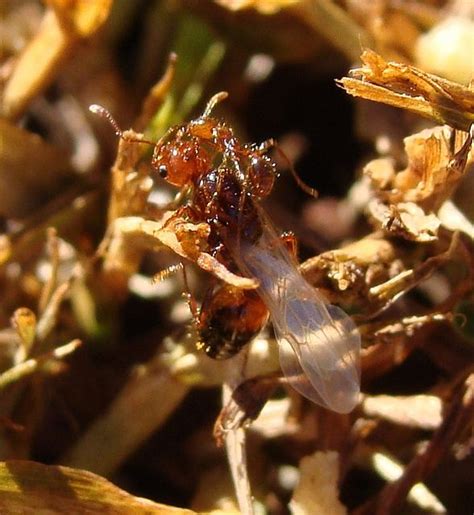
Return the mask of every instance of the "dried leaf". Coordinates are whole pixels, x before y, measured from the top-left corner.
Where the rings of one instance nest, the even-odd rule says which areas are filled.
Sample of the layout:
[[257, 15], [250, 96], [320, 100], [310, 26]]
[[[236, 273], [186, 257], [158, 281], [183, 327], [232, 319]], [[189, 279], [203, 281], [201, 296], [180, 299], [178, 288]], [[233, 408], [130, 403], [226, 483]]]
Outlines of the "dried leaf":
[[85, 514], [113, 513], [117, 515], [145, 515], [160, 514], [193, 515], [194, 511], [158, 504], [142, 498], [135, 497], [117, 487], [105, 479], [87, 471], [74, 469], [62, 466], [50, 466], [28, 461], [9, 461], [0, 463], [0, 512], [5, 513], [21, 513], [25, 515], [32, 515], [40, 513], [78, 513]]
[[351, 95], [401, 108], [434, 120], [440, 124], [447, 124], [457, 129], [468, 131], [474, 120], [474, 92], [468, 88], [458, 84], [424, 72], [412, 66], [393, 62], [387, 62], [378, 54], [370, 50], [365, 50], [361, 57], [364, 64], [362, 68], [351, 70], [350, 77], [344, 78], [337, 82]]
[[334, 286], [331, 290], [338, 290], [333, 295], [325, 289], [325, 293], [329, 296], [331, 301], [337, 301], [342, 295], [345, 301], [353, 303], [359, 301], [366, 302], [368, 290], [372, 286], [385, 281], [403, 269], [403, 265], [397, 258], [397, 252], [393, 243], [382, 238], [380, 234], [375, 233], [342, 248], [329, 251], [309, 259], [300, 265], [300, 270], [309, 282], [319, 287], [325, 287], [328, 279]]
[[201, 249], [207, 248], [207, 237], [209, 233], [209, 227], [206, 223], [194, 224], [175, 216], [176, 212], [168, 212], [163, 217], [162, 221], [158, 222], [137, 217], [125, 217], [116, 219], [113, 225], [112, 233], [102, 245], [108, 249], [100, 251], [105, 254], [104, 268], [111, 270], [115, 269], [135, 273], [143, 249], [155, 249], [161, 245], [168, 247], [181, 257], [188, 259], [207, 271], [231, 285], [245, 289], [254, 289], [258, 287], [258, 280], [239, 276], [231, 272], [215, 258]]
[[[430, 324], [446, 322], [452, 322], [453, 316], [449, 313], [433, 313], [425, 315], [405, 317], [401, 319], [391, 322], [386, 321], [370, 323], [359, 328], [360, 332], [364, 335], [367, 341], [373, 340], [380, 342], [387, 342], [396, 339], [400, 336], [411, 337], [420, 329]], [[383, 295], [384, 285], [381, 287], [371, 289], [372, 293], [377, 291]], [[399, 292], [395, 286], [392, 294], [396, 297]], [[404, 275], [406, 277], [413, 272], [408, 271], [402, 275], [402, 283]]]
[[144, 169], [140, 168], [138, 164], [143, 152], [143, 145], [138, 143], [144, 138], [143, 134], [138, 133], [132, 130], [126, 130], [120, 139], [116, 159], [112, 167], [112, 188], [108, 213], [108, 220], [110, 225], [117, 218], [136, 215], [141, 215], [146, 209], [147, 200], [153, 185], [148, 168]]
[[329, 514], [336, 515], [342, 515], [347, 513], [346, 509], [339, 500], [338, 482], [339, 468], [339, 455], [335, 452], [319, 452], [319, 451], [310, 456], [307, 456], [300, 461], [300, 479], [298, 485], [295, 490], [290, 504], [290, 508], [293, 515], [325, 515]]
[[369, 211], [373, 219], [380, 228], [394, 235], [400, 236], [411, 241], [428, 242], [436, 240], [439, 227], [441, 224], [440, 220], [433, 214], [425, 214], [422, 208], [411, 202], [406, 202], [388, 206], [376, 200], [369, 203]]
[[472, 135], [458, 132], [457, 152], [453, 151], [452, 138], [452, 131], [448, 126], [443, 126], [425, 130], [404, 139], [408, 165], [406, 169], [396, 173], [394, 169], [393, 161], [386, 159], [379, 159], [369, 162], [364, 169], [364, 174], [369, 177], [377, 195], [393, 204], [404, 202], [414, 202], [426, 211], [437, 211], [446, 199], [450, 198], [463, 177], [470, 169], [473, 159], [469, 154], [472, 142]]
[[209, 254], [200, 250], [207, 247], [207, 237], [209, 236], [210, 228], [206, 223], [194, 224], [183, 220], [177, 219], [171, 224], [167, 222], [165, 226], [159, 231], [155, 233], [155, 237], [162, 243], [171, 249], [179, 255], [188, 259], [196, 263], [199, 267], [231, 285], [244, 289], [254, 289], [258, 287], [258, 281], [254, 279], [239, 276], [231, 272], [215, 258]]
[[254, 289], [258, 288], [259, 284], [258, 280], [244, 277], [234, 274], [212, 256], [206, 253], [200, 253], [196, 261], [197, 265], [216, 276], [216, 277], [233, 286], [243, 289]]

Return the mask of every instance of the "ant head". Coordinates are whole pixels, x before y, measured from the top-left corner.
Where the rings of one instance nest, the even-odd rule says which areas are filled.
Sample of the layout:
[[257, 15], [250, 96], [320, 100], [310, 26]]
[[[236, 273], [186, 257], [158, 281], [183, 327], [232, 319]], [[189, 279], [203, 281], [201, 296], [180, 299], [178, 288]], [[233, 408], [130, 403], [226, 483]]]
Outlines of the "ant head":
[[211, 162], [210, 157], [195, 139], [184, 139], [182, 133], [178, 130], [173, 138], [168, 141], [156, 144], [154, 152], [152, 162], [153, 167], [163, 179], [174, 186], [181, 187], [194, 182], [207, 170]]

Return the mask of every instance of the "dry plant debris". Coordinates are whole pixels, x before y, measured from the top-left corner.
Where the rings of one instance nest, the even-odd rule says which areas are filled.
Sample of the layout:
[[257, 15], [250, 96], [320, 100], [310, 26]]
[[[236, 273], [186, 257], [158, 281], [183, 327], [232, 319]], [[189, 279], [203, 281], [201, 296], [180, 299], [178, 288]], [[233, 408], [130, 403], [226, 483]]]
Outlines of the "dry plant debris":
[[365, 51], [361, 57], [364, 67], [351, 70], [351, 76], [341, 79], [340, 84], [349, 94], [408, 110], [422, 116], [430, 118], [441, 124], [447, 124], [456, 129], [468, 131], [474, 120], [473, 112], [474, 108], [474, 91], [467, 87], [427, 73], [409, 65], [385, 61], [381, 56], [372, 51]]
[[316, 452], [314, 455], [303, 458], [300, 464], [300, 470], [301, 476], [290, 503], [290, 507], [293, 514], [298, 515], [304, 515], [308, 513], [313, 513], [316, 515], [321, 515], [329, 513], [340, 515], [347, 513], [347, 511], [338, 499], [337, 483], [338, 479], [338, 458], [337, 453], [331, 452]]
[[[472, 513], [474, 434], [474, 187], [474, 97], [470, 56], [472, 18], [460, 2], [341, 2], [326, 0], [155, 2], [10, 0], [0, 7], [0, 288], [0, 513], [57, 513], [269, 513], [320, 514]], [[234, 358], [216, 362], [197, 349], [196, 314], [210, 284], [224, 285], [231, 291], [257, 292], [260, 281], [237, 270], [213, 252], [211, 224], [189, 217], [190, 183], [180, 190], [167, 184], [151, 166], [154, 143], [172, 126], [193, 120], [216, 90], [228, 90], [229, 99], [215, 108], [243, 141], [279, 137], [282, 152], [289, 154], [302, 178], [320, 191], [320, 200], [307, 197], [289, 180], [288, 163], [275, 152], [281, 174], [265, 204], [275, 222], [296, 231], [301, 249], [300, 273], [329, 301], [349, 311], [362, 338], [362, 396], [353, 413], [337, 414], [308, 402], [286, 384], [278, 362], [278, 347], [270, 324]], [[119, 122], [115, 128], [87, 110], [92, 103], [104, 104]], [[347, 114], [341, 106], [349, 100], [333, 81], [353, 97]], [[320, 139], [326, 142], [317, 155], [310, 154]], [[323, 212], [324, 224], [311, 218]], [[351, 169], [342, 159], [351, 153]]]
[[43, 512], [57, 513], [61, 512], [89, 514], [103, 512], [123, 515], [130, 514], [144, 515], [163, 514], [192, 515], [194, 511], [154, 503], [148, 500], [133, 496], [115, 486], [103, 478], [86, 471], [60, 466], [49, 466], [37, 463], [25, 461], [0, 464], [0, 482], [2, 486], [2, 495], [0, 501], [0, 507], [4, 513], [39, 513]]

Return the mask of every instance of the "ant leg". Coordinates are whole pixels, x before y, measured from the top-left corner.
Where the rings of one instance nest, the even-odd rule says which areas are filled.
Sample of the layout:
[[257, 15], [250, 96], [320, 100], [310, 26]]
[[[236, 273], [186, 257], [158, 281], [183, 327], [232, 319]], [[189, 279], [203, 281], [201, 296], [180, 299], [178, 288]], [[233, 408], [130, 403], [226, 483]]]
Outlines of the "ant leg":
[[178, 207], [164, 223], [163, 226], [165, 228], [171, 226], [177, 222], [184, 222], [189, 221], [192, 223], [201, 221], [199, 217], [197, 217], [191, 205], [186, 205], [184, 206]]
[[185, 291], [184, 294], [186, 298], [192, 317], [193, 326], [197, 331], [199, 335], [200, 321], [200, 311], [196, 300], [192, 294], [190, 289], [187, 275], [185, 267], [181, 262], [181, 269], [183, 277], [183, 282]]
[[283, 243], [292, 256], [296, 259], [297, 256], [298, 246], [297, 240], [293, 232], [285, 232], [284, 233], [280, 235], [280, 239]]
[[191, 292], [184, 263], [181, 262], [171, 265], [153, 276], [152, 281], [154, 283], [159, 282], [168, 278], [181, 270], [183, 278], [184, 292], [183, 294], [188, 304], [192, 317], [192, 321], [194, 328], [199, 329], [200, 325], [199, 319], [200, 313], [197, 302]]
[[275, 139], [271, 138], [261, 143], [257, 148], [257, 152], [262, 154], [267, 153], [270, 149], [274, 148], [278, 153], [280, 157], [284, 160], [286, 164], [298, 186], [306, 193], [310, 195], [315, 198], [317, 198], [318, 194], [317, 190], [308, 185], [300, 178], [295, 169], [292, 162], [285, 153], [280, 147]]
[[166, 279], [167, 279], [179, 271], [183, 269], [184, 266], [182, 262], [175, 264], [171, 265], [152, 276], [152, 282], [155, 283], [160, 282]]
[[[205, 211], [206, 216], [209, 217], [213, 215], [213, 210], [217, 203], [218, 204], [222, 188], [224, 177], [223, 177], [225, 172], [223, 173], [220, 165], [217, 170], [217, 179], [215, 191], [213, 193], [211, 199], [206, 206]], [[228, 156], [224, 154], [222, 162], [225, 163]]]
[[277, 246], [283, 244], [283, 245], [294, 259], [297, 260], [297, 256], [298, 246], [297, 240], [294, 234], [290, 231], [282, 233], [278, 238], [278, 236], [271, 240], [268, 244]]

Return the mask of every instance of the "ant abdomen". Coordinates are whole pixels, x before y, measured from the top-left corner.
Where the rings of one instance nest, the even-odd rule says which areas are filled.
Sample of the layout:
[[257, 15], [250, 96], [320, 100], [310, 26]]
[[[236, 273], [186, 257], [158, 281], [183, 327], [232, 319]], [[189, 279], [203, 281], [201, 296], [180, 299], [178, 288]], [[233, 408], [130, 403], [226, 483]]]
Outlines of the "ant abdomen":
[[220, 360], [229, 358], [235, 355], [258, 334], [268, 320], [268, 311], [264, 303], [255, 290], [242, 290], [223, 283], [213, 288], [209, 289], [202, 303], [199, 321], [199, 332], [203, 350], [209, 357]]

